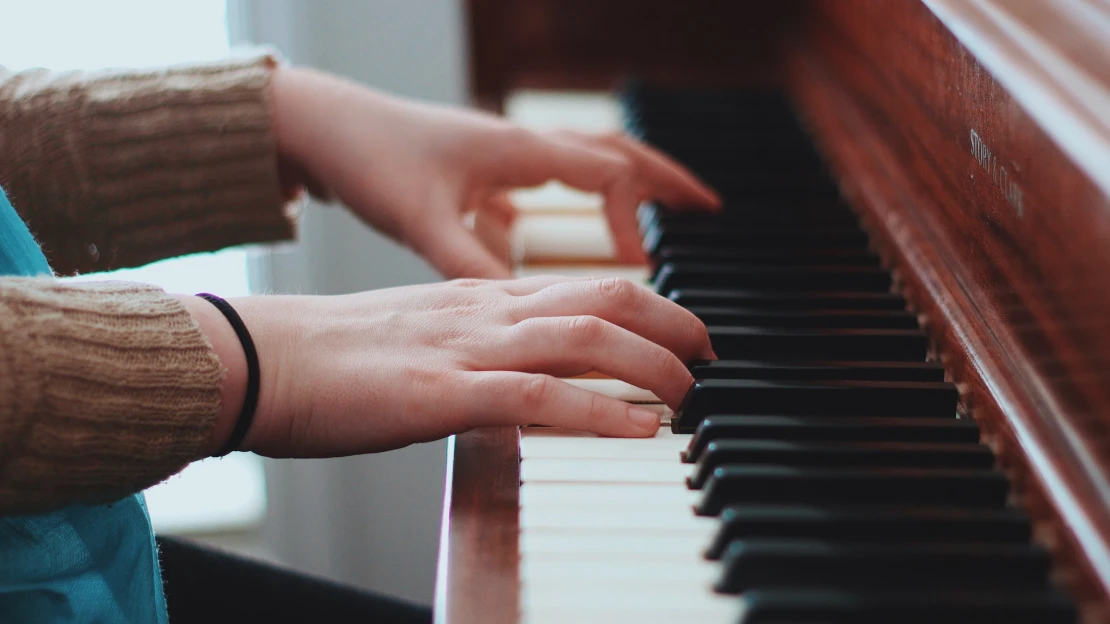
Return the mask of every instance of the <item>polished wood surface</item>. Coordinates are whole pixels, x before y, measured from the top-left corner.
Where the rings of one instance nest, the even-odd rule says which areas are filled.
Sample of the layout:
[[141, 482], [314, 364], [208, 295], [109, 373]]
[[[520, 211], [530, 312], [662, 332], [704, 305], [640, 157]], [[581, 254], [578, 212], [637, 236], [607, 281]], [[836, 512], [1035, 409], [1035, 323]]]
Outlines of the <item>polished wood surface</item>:
[[[1017, 501], [1037, 519], [1037, 539], [1052, 551], [1061, 579], [1081, 603], [1085, 623], [1110, 622], [1110, 156], [1110, 6], [1100, 0], [818, 0], [776, 3], [660, 2], [659, 24], [634, 2], [508, 2], [469, 0], [475, 99], [490, 104], [518, 85], [595, 89], [637, 72], [667, 83], [722, 83], [721, 72], [734, 72], [734, 83], [778, 82], [786, 88], [902, 290], [930, 332], [934, 350], [961, 391], [961, 410], [976, 419], [1015, 482]], [[505, 537], [477, 569], [451, 560], [450, 566], [478, 576], [465, 589], [448, 582], [450, 612], [436, 611], [440, 622], [498, 621], [517, 606], [516, 588], [503, 583], [516, 573], [515, 543]], [[496, 526], [482, 528], [503, 537], [518, 525], [505, 511], [506, 492], [485, 486], [519, 478], [518, 466], [494, 461], [474, 486], [462, 517], [471, 526], [476, 513]], [[700, 35], [693, 25], [655, 39], [642, 36], [649, 28], [708, 23]], [[515, 436], [482, 441], [495, 454], [517, 449]], [[733, 46], [725, 56], [707, 59], [714, 46]], [[476, 463], [459, 464], [456, 454], [455, 479]], [[682, 36], [705, 40], [684, 48]], [[477, 617], [484, 607], [497, 617]]]
[[519, 429], [515, 427], [491, 427], [472, 431], [452, 437], [449, 441], [447, 473], [449, 479], [445, 493], [444, 518], [441, 533], [434, 612], [435, 622], [499, 624], [515, 624], [518, 620], [518, 523], [520, 474], [519, 453]]
[[508, 91], [518, 87], [553, 89], [609, 89], [628, 77], [682, 84], [771, 82], [778, 77], [774, 70], [780, 31], [790, 23], [803, 4], [787, 2], [737, 2], [733, 0], [532, 0], [521, 2], [497, 0], [468, 0], [466, 4], [469, 36], [470, 82], [475, 101], [485, 107], [499, 109]]
[[[981, 20], [1008, 21], [998, 10], [1029, 9], [1028, 3], [939, 2], [945, 23], [920, 3], [877, 3], [864, 0], [829, 0], [816, 3], [788, 63], [790, 88], [844, 189], [901, 279], [903, 291], [924, 318], [941, 359], [961, 390], [962, 408], [979, 421], [1014, 478], [1024, 505], [1041, 521], [1041, 540], [1053, 549], [1076, 594], [1086, 600], [1089, 621], [1103, 621], [1110, 588], [1110, 296], [1110, 195], [1104, 186], [1109, 161], [1103, 161], [1093, 177], [1082, 155], [1110, 144], [1106, 117], [1086, 119], [1090, 99], [1110, 92], [1110, 76], [1080, 70], [1090, 57], [1110, 59], [1110, 41], [1088, 41], [1083, 53], [1054, 46], [1077, 45], [1077, 36], [1038, 39], [1039, 45], [1058, 50], [1056, 82], [1037, 81], [1040, 68], [1030, 67], [1028, 37], [1005, 35]], [[1052, 99], [1054, 114], [1034, 118], [1034, 109]], [[989, 56], [993, 75], [970, 53], [974, 48]], [[1083, 135], [1067, 127], [1086, 121]], [[995, 10], [964, 14], [972, 5]]]

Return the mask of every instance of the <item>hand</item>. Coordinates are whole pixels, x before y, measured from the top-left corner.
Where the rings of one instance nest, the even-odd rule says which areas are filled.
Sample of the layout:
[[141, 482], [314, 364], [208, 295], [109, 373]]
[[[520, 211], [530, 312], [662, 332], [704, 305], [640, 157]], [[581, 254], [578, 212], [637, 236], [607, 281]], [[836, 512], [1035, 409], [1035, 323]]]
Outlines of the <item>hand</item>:
[[293, 68], [279, 70], [274, 78], [273, 95], [279, 149], [313, 179], [332, 192], [366, 222], [415, 249], [447, 277], [505, 278], [511, 274], [506, 262], [484, 246], [464, 222], [464, 215], [486, 212], [502, 224], [511, 221], [514, 210], [505, 193], [513, 188], [536, 186], [554, 178], [576, 188], [602, 194], [620, 260], [635, 263], [644, 261], [634, 213], [641, 201], [655, 197], [677, 206], [714, 208], [719, 198], [684, 168], [658, 152], [630, 138], [617, 134], [593, 136], [569, 132], [537, 134], [490, 115], [390, 97], [322, 73]]
[[[271, 296], [230, 300], [254, 336], [261, 364], [261, 394], [254, 423], [244, 442], [247, 449], [270, 456], [330, 456], [387, 450], [484, 426], [538, 424], [568, 427], [613, 436], [653, 436], [659, 427], [659, 415], [565, 383], [557, 378], [597, 371], [652, 391], [674, 409], [694, 381], [682, 361], [714, 357], [704, 325], [694, 316], [675, 304], [625, 280], [555, 278], [546, 276], [510, 281], [465, 280], [331, 297]], [[229, 326], [207, 302], [185, 298], [230, 371], [223, 395], [228, 398], [210, 448], [217, 450], [229, 436], [242, 401], [242, 355]]]

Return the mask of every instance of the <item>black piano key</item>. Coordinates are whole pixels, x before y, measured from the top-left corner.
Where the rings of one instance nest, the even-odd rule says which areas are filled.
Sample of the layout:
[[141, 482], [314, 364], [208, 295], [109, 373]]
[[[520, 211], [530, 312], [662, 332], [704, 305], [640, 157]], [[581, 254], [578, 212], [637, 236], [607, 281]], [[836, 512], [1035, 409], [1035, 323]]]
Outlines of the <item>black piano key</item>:
[[737, 162], [729, 164], [727, 169], [717, 169], [709, 167], [694, 167], [700, 178], [720, 193], [726, 200], [739, 198], [753, 202], [770, 203], [778, 201], [787, 203], [802, 202], [831, 202], [837, 200], [840, 195], [836, 186], [821, 174], [803, 177], [801, 170], [792, 174], [798, 183], [792, 185], [792, 179], [780, 177], [768, 180], [763, 178], [764, 172], [756, 172], [749, 175], [737, 175], [737, 169], [742, 170], [747, 164]]
[[[664, 229], [672, 226], [687, 227], [700, 227], [716, 225], [762, 227], [760, 228], [789, 227], [804, 229], [846, 229], [859, 227], [857, 218], [848, 208], [836, 201], [800, 202], [785, 206], [779, 201], [767, 205], [748, 201], [727, 201], [719, 212], [709, 213], [696, 207], [647, 205], [638, 211], [637, 218], [641, 233], [655, 228]], [[695, 245], [691, 248], [708, 248], [703, 245]]]
[[[654, 90], [639, 85], [625, 95], [637, 134], [681, 160], [718, 189], [725, 200], [724, 210], [714, 215], [654, 207], [639, 215], [655, 273], [667, 263], [745, 266], [770, 271], [811, 267], [881, 267], [855, 217], [839, 198], [819, 156], [780, 92]], [[868, 585], [853, 591], [818, 591], [791, 584], [782, 591], [754, 589], [737, 599], [745, 606], [739, 621], [757, 624], [919, 623], [1005, 622], [1075, 622], [1075, 611], [1058, 593], [1044, 590], [982, 589], [1012, 570], [986, 570], [987, 579], [971, 578], [969, 584], [950, 582], [943, 568], [905, 593], [884, 592], [879, 597]], [[857, 286], [808, 286], [798, 291], [781, 290], [788, 282], [759, 286], [721, 282], [721, 267], [693, 279], [711, 286], [684, 285], [664, 294], [685, 307], [738, 308], [736, 315], [724, 310], [694, 310], [708, 326], [746, 329], [916, 329], [902, 298], [887, 291], [871, 292]], [[824, 446], [843, 440], [900, 440], [913, 446], [933, 438], [981, 454], [975, 423], [954, 417], [815, 416], [713, 415], [694, 437], [688, 455], [716, 440], [727, 447], [729, 437], [779, 445], [778, 455], [767, 447], [732, 457], [751, 463], [760, 452], [769, 460], [798, 463], [804, 452], [782, 457], [781, 444]], [[950, 543], [1028, 544], [1029, 522], [1011, 509], [939, 508], [933, 512], [981, 517], [1005, 515], [1015, 523], [974, 525], [934, 516], [926, 520], [912, 515], [922, 507], [901, 507], [904, 517], [897, 516], [884, 507], [840, 507], [838, 520], [816, 524], [788, 515], [747, 519], [747, 534], [723, 538], [725, 545], [740, 537], [814, 538], [831, 541]], [[912, 366], [925, 363], [915, 355], [912, 360], [877, 358], [849, 371], [821, 367], [831, 356], [800, 360], [801, 345], [796, 352], [765, 346], [767, 358], [749, 351], [734, 355], [747, 360], [738, 366], [702, 364], [700, 379], [816, 380], [849, 378], [869, 381], [871, 373], [894, 375], [883, 380], [902, 380], [903, 371], [880, 368], [884, 362]], [[895, 326], [878, 325], [853, 313], [857, 310], [897, 311]], [[850, 247], [815, 243], [820, 231], [852, 231]], [[943, 370], [933, 363], [927, 370], [910, 369], [904, 374], [940, 375], [920, 381], [943, 381]], [[803, 313], [839, 309], [827, 319]], [[751, 232], [780, 230], [757, 241]], [[717, 337], [735, 347], [744, 338]], [[864, 360], [859, 354], [847, 354], [838, 360]], [[767, 331], [748, 344], [759, 348]], [[883, 577], [878, 584], [897, 585], [896, 580]], [[771, 570], [793, 580], [790, 570]], [[791, 371], [792, 360], [808, 362]], [[830, 514], [830, 507], [806, 509]], [[848, 516], [854, 512], [860, 524], [854, 526]], [[964, 567], [952, 576], [975, 572]], [[936, 588], [949, 583], [960, 591]], [[774, 312], [804, 312], [775, 317]], [[781, 235], [785, 244], [770, 240]]]
[[687, 308], [701, 306], [736, 307], [767, 310], [848, 309], [891, 310], [904, 310], [907, 304], [902, 297], [888, 292], [788, 292], [746, 289], [684, 289], [673, 290], [666, 296], [679, 305]]
[[714, 351], [721, 359], [821, 360], [925, 361], [929, 342], [924, 332], [919, 329], [901, 329], [737, 327], [709, 325], [708, 331]]
[[704, 379], [695, 382], [672, 419], [673, 430], [677, 433], [692, 433], [705, 417], [717, 414], [791, 415], [836, 416], [955, 417], [958, 395], [956, 387], [950, 382], [823, 381]]
[[795, 468], [776, 466], [747, 466], [729, 465], [716, 468], [703, 488], [703, 494], [694, 509], [698, 515], [717, 516], [726, 506], [737, 503], [810, 504], [847, 506], [860, 505], [896, 505], [949, 506], [972, 508], [1002, 508], [1006, 501], [1008, 483], [1003, 473], [993, 470], [928, 469], [912, 468], [861, 468], [855, 469]]
[[750, 379], [841, 380], [902, 381], [944, 382], [944, 368], [937, 362], [897, 362], [835, 361], [708, 360], [697, 360], [689, 363], [689, 369], [694, 379]]
[[657, 268], [669, 262], [682, 263], [703, 263], [725, 265], [780, 266], [853, 266], [871, 268], [881, 267], [881, 259], [874, 253], [853, 248], [819, 248], [802, 250], [732, 249], [721, 249], [698, 246], [668, 246], [660, 249], [658, 253], [652, 260]]
[[891, 286], [890, 274], [880, 267], [840, 266], [814, 266], [786, 267], [700, 263], [683, 263], [664, 263], [657, 273], [653, 285], [654, 291], [665, 296], [674, 290], [684, 288], [735, 288], [777, 291], [810, 291], [819, 290], [888, 292]]
[[744, 308], [699, 306], [687, 308], [706, 325], [721, 326], [763, 327], [828, 328], [914, 329], [919, 329], [917, 317], [912, 313], [902, 310], [841, 310], [837, 309], [815, 310], [777, 310], [773, 311]]
[[818, 540], [757, 538], [731, 541], [722, 556], [722, 573], [714, 588], [719, 593], [739, 593], [753, 589], [778, 587], [848, 589], [868, 591], [962, 589], [974, 590], [993, 589], [1047, 589], [1049, 558], [1043, 549], [1029, 544], [959, 544], [843, 543]]
[[682, 454], [681, 460], [688, 463], [696, 463], [709, 443], [718, 440], [756, 440], [833, 441], [907, 441], [974, 444], [980, 441], [980, 430], [972, 419], [904, 417], [837, 417], [742, 415], [712, 415], [702, 420], [697, 427], [687, 449]]
[[[729, 227], [778, 228], [791, 228], [817, 230], [858, 228], [858, 224], [851, 213], [835, 207], [809, 206], [790, 210], [770, 209], [756, 205], [748, 205], [714, 214], [708, 214], [696, 208], [685, 209], [681, 212], [661, 215], [648, 213], [639, 215], [639, 226], [641, 233], [672, 227], [700, 227], [722, 225]], [[724, 248], [695, 244], [691, 245], [658, 245], [652, 257], [661, 258], [667, 255], [667, 250], [684, 250], [688, 253], [707, 250], [725, 260], [732, 254], [749, 255], [753, 253], [771, 253], [782, 255], [791, 252], [804, 256], [822, 253], [822, 250], [840, 250], [845, 253], [870, 255], [868, 248], [856, 246], [840, 247], [829, 245], [816, 245], [812, 247], [787, 249], [749, 249], [733, 247]], [[687, 254], [670, 252], [677, 258]]]
[[846, 507], [780, 506], [738, 504], [725, 507], [720, 516], [720, 525], [705, 553], [706, 559], [719, 560], [729, 544], [737, 539], [769, 538], [804, 538], [846, 542], [877, 543], [938, 543], [1027, 544], [1031, 539], [1031, 522], [1025, 514], [1011, 509], [965, 509], [938, 507]]
[[662, 227], [653, 227], [643, 234], [643, 248], [650, 255], [656, 255], [663, 246], [694, 245], [727, 249], [798, 249], [832, 247], [867, 249], [868, 245], [867, 235], [857, 227], [810, 230], [791, 228], [755, 228], [721, 225], [694, 225], [688, 226], [677, 225]]
[[720, 440], [709, 443], [699, 458], [694, 471], [686, 480], [690, 489], [700, 489], [715, 469], [723, 465], [773, 465], [797, 467], [821, 467], [840, 468], [863, 467], [926, 467], [976, 469], [986, 469], [994, 466], [994, 457], [989, 448], [980, 444], [904, 442], [837, 442], [815, 441], [749, 440]]
[[742, 605], [738, 624], [992, 624], [1076, 624], [1078, 615], [1071, 601], [1056, 591], [1002, 590], [978, 590], [887, 592], [857, 592], [790, 588], [747, 592], [740, 598]]

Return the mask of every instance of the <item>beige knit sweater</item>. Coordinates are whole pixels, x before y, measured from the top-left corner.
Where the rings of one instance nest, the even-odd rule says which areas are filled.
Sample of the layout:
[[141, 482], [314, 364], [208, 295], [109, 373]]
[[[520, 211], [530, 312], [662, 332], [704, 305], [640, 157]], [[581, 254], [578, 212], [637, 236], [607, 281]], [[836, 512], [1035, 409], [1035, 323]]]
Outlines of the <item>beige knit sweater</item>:
[[[277, 151], [269, 103], [269, 80], [275, 64], [270, 56], [259, 54], [233, 61], [142, 72], [65, 73], [0, 71], [0, 183], [59, 274], [84, 273], [143, 264], [164, 258], [239, 244], [292, 238], [295, 229], [279, 184]], [[38, 512], [70, 503], [112, 501], [162, 480], [196, 458], [214, 423], [224, 369], [195, 322], [177, 300], [154, 287], [120, 282], [69, 284], [46, 278], [0, 277], [0, 513]]]

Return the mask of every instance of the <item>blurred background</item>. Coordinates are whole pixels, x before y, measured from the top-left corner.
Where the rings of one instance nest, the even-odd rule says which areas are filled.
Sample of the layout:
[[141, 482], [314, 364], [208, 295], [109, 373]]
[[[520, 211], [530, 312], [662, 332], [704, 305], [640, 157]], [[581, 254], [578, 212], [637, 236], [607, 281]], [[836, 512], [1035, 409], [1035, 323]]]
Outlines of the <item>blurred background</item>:
[[[16, 70], [40, 65], [58, 70], [153, 66], [218, 58], [240, 45], [272, 44], [291, 62], [327, 70], [388, 91], [429, 100], [464, 105], [477, 100], [469, 82], [467, 7], [461, 0], [59, 0], [0, 0], [5, 18], [0, 25], [0, 64]], [[379, 455], [333, 460], [271, 460], [244, 454], [202, 461], [146, 493], [157, 532], [191, 536], [230, 549], [336, 579], [427, 603], [432, 599], [445, 475], [445, 443], [437, 442]], [[78, 280], [117, 278], [150, 282], [175, 292], [213, 291], [228, 297], [260, 292], [336, 294], [437, 280], [438, 276], [414, 255], [363, 227], [344, 211], [313, 203], [304, 214], [299, 242], [277, 247], [238, 249], [171, 260], [136, 269], [74, 277]], [[496, 104], [509, 116], [533, 128], [569, 127], [599, 131], [619, 127], [616, 102], [605, 92], [559, 92], [524, 90], [507, 93]], [[518, 195], [521, 206], [564, 206], [595, 210], [599, 200], [554, 185]]]

